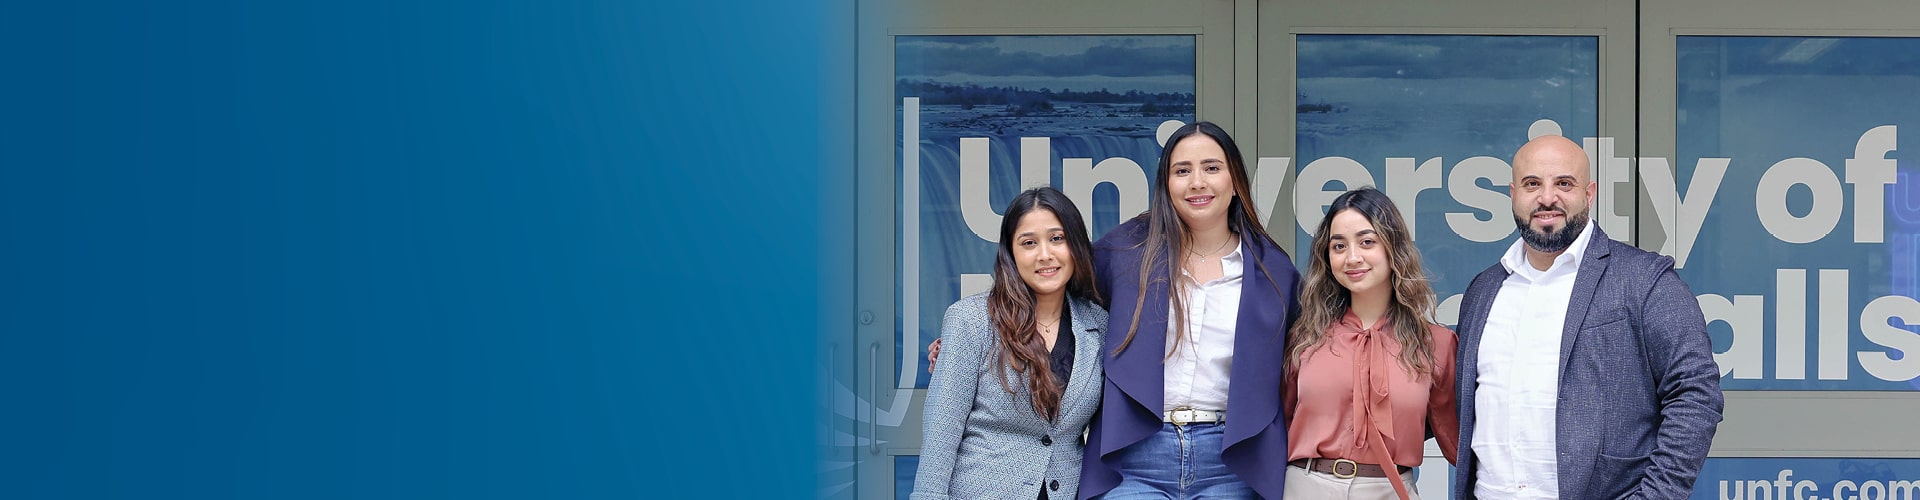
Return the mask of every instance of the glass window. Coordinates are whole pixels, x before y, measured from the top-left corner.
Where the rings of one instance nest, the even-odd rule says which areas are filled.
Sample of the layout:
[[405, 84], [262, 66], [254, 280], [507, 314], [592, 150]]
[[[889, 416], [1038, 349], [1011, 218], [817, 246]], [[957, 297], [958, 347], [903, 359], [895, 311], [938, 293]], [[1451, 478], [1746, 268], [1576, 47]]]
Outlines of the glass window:
[[919, 460], [919, 456], [912, 456], [905, 455], [894, 457], [894, 497], [898, 500], [909, 500], [913, 489]]
[[1700, 297], [1712, 331], [1724, 388], [1798, 390], [1911, 390], [1920, 387], [1920, 338], [1913, 325], [1920, 322], [1920, 303], [1916, 303], [1916, 242], [1920, 242], [1920, 191], [1911, 180], [1916, 168], [1898, 149], [1899, 134], [1920, 123], [1920, 38], [1877, 38], [1681, 36], [1677, 41], [1675, 189], [1647, 184], [1656, 204], [1666, 205], [1660, 222], [1676, 257], [1685, 256], [1680, 274]]
[[[1576, 139], [1594, 136], [1598, 128], [1598, 38], [1581, 36], [1383, 35], [1299, 35], [1297, 45], [1296, 164], [1296, 257], [1304, 270], [1312, 235], [1331, 200], [1345, 190], [1371, 185], [1392, 196], [1412, 227], [1436, 293], [1443, 299], [1461, 293], [1474, 276], [1493, 264], [1514, 240], [1515, 228], [1507, 188], [1511, 173], [1508, 162], [1536, 126]], [[1443, 310], [1443, 322], [1455, 321]]]
[[1186, 123], [1195, 120], [1196, 38], [1190, 35], [1049, 35], [1041, 36], [902, 36], [895, 39], [896, 93], [900, 120], [899, 275], [901, 367], [916, 367], [914, 374], [895, 373], [901, 387], [924, 387], [928, 379], [924, 347], [939, 335], [944, 309], [962, 297], [986, 290], [991, 281], [1001, 209], [1021, 190], [1043, 184], [1061, 188], [1087, 217], [1094, 237], [1146, 209], [1147, 192], [1160, 149], [1155, 133], [1167, 121]]

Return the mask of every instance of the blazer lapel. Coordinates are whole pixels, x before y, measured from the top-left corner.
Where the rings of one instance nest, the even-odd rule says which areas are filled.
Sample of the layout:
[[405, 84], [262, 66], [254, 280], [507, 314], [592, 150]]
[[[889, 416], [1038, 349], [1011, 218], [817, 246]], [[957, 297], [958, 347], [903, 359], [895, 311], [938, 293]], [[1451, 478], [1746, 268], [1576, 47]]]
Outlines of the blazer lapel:
[[1458, 464], [1454, 478], [1456, 498], [1465, 498], [1464, 492], [1471, 492], [1465, 485], [1470, 484], [1475, 473], [1475, 461], [1471, 445], [1476, 422], [1476, 397], [1478, 373], [1478, 356], [1486, 322], [1503, 283], [1509, 275], [1502, 264], [1497, 263], [1476, 278], [1467, 291], [1474, 307], [1461, 311], [1456, 325], [1459, 343], [1456, 361], [1456, 408], [1461, 432], [1457, 451]]
[[[1089, 395], [1097, 394], [1099, 379], [1101, 375], [1097, 363], [1091, 362], [1100, 358], [1102, 349], [1100, 340], [1105, 326], [1094, 325], [1091, 310], [1099, 306], [1088, 302], [1073, 299], [1070, 303], [1075, 345], [1074, 364], [1066, 390], [1062, 398], [1061, 406], [1063, 410], [1081, 407], [1079, 403]], [[1056, 418], [1055, 427], [1060, 422], [1068, 420], [1065, 418]]]
[[1501, 286], [1508, 274], [1502, 267], [1500, 272], [1495, 276], [1499, 279], [1492, 280], [1479, 290], [1468, 290], [1475, 293], [1475, 307], [1471, 310], [1463, 310], [1457, 321], [1457, 332], [1462, 352], [1458, 358], [1461, 367], [1458, 379], [1472, 381], [1477, 377], [1477, 362], [1478, 352], [1484, 332], [1486, 321], [1490, 314], [1493, 303], [1499, 292]]
[[1471, 310], [1463, 310], [1457, 321], [1457, 333], [1459, 341], [1457, 385], [1460, 389], [1457, 394], [1458, 401], [1465, 410], [1461, 416], [1462, 421], [1471, 423], [1473, 418], [1474, 392], [1477, 387], [1478, 367], [1478, 356], [1487, 320], [1490, 316], [1492, 306], [1505, 280], [1509, 275], [1501, 264], [1495, 264], [1491, 269], [1498, 272], [1482, 275], [1487, 277], [1478, 289], [1469, 287], [1468, 293], [1473, 294], [1474, 306]]
[[[1105, 377], [1149, 413], [1159, 416], [1164, 399], [1164, 371], [1162, 362], [1165, 355], [1166, 331], [1168, 327], [1168, 279], [1162, 263], [1155, 265], [1147, 283], [1133, 283], [1139, 287], [1115, 286], [1116, 296], [1107, 298], [1111, 305], [1106, 342], [1102, 349], [1105, 363]], [[1123, 352], [1113, 353], [1125, 340], [1135, 313], [1139, 315], [1138, 331]], [[1146, 290], [1145, 301], [1136, 309], [1137, 294], [1142, 287]], [[1138, 254], [1124, 256], [1126, 263], [1139, 261]], [[1138, 275], [1130, 275], [1129, 282]]]
[[[1607, 270], [1608, 257], [1612, 241], [1596, 225], [1587, 250], [1582, 259], [1566, 313], [1559, 358], [1559, 391], [1563, 396], [1571, 390], [1589, 390], [1585, 388], [1570, 388], [1566, 384], [1572, 353], [1600, 282]], [[1575, 432], [1569, 427], [1580, 427], [1590, 423], [1589, 416], [1571, 414], [1564, 404], [1556, 409], [1558, 450], [1597, 450], [1596, 441], [1600, 432]], [[1558, 464], [1560, 491], [1585, 491], [1592, 469], [1578, 464], [1591, 464], [1592, 457], [1576, 457], [1562, 454]]]
[[1283, 333], [1275, 330], [1282, 322], [1279, 317], [1286, 314], [1286, 298], [1276, 293], [1276, 284], [1259, 268], [1269, 255], [1262, 244], [1249, 244], [1242, 272], [1240, 302], [1236, 324], [1229, 392], [1229, 414], [1224, 435], [1224, 446], [1231, 446], [1257, 434], [1274, 420], [1279, 407], [1279, 380]]
[[1611, 243], [1610, 238], [1596, 226], [1591, 236], [1592, 240], [1581, 261], [1578, 274], [1566, 313], [1559, 356], [1559, 366], [1560, 376], [1563, 381], [1569, 361], [1586, 316], [1601, 279], [1605, 275]]

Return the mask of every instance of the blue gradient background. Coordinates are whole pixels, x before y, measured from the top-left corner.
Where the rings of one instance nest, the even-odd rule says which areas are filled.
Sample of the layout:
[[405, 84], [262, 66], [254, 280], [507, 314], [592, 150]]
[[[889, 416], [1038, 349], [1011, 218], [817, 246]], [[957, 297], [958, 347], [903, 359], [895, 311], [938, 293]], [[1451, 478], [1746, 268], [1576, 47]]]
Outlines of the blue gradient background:
[[353, 2], [12, 3], [0, 9], [0, 326], [0, 498], [791, 498], [815, 493], [817, 349], [826, 304], [847, 300], [846, 233], [821, 222], [850, 218], [852, 4], [733, 2]]

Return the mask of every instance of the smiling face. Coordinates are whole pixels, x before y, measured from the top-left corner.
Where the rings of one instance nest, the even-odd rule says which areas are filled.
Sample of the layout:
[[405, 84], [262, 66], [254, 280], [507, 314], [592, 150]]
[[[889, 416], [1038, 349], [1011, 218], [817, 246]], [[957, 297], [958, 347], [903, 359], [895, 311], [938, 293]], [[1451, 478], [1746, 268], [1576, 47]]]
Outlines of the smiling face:
[[1513, 165], [1513, 181], [1510, 188], [1516, 224], [1528, 246], [1537, 251], [1554, 254], [1565, 251], [1583, 230], [1588, 220], [1589, 204], [1596, 194], [1597, 186], [1590, 178], [1588, 162], [1584, 151], [1570, 140], [1559, 136], [1542, 136], [1529, 142], [1516, 153]]
[[1068, 283], [1073, 277], [1074, 262], [1065, 228], [1055, 213], [1045, 209], [1036, 209], [1022, 216], [1009, 243], [1009, 249], [1019, 273], [1036, 297], [1043, 297], [1064, 294]]
[[1168, 193], [1176, 212], [1184, 223], [1190, 227], [1211, 227], [1226, 223], [1232, 202], [1235, 197], [1234, 179], [1227, 163], [1227, 155], [1218, 142], [1203, 134], [1194, 134], [1180, 140], [1169, 155], [1170, 163], [1166, 182]]
[[1329, 270], [1339, 284], [1349, 290], [1356, 299], [1374, 294], [1391, 294], [1390, 284], [1392, 276], [1390, 256], [1382, 235], [1359, 210], [1347, 209], [1334, 214], [1328, 230], [1327, 262]]

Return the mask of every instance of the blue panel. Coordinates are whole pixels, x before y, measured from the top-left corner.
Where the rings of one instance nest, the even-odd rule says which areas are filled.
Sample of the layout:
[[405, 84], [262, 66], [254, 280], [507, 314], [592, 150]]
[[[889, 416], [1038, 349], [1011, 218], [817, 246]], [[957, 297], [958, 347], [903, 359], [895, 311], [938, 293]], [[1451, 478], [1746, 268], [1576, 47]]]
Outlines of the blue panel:
[[1908, 500], [1920, 498], [1920, 459], [1808, 458], [1716, 458], [1708, 460], [1696, 483], [1691, 498], [1701, 500]]
[[851, 63], [853, 2], [551, 2], [497, 1], [107, 2], [8, 2], [0, 14], [0, 325], [0, 499], [400, 499], [807, 498], [820, 476], [818, 335], [829, 299], [850, 301], [847, 287], [823, 280], [822, 261], [848, 261], [850, 239], [831, 239], [826, 210], [851, 197], [851, 162], [832, 163], [820, 130], [849, 130]]

